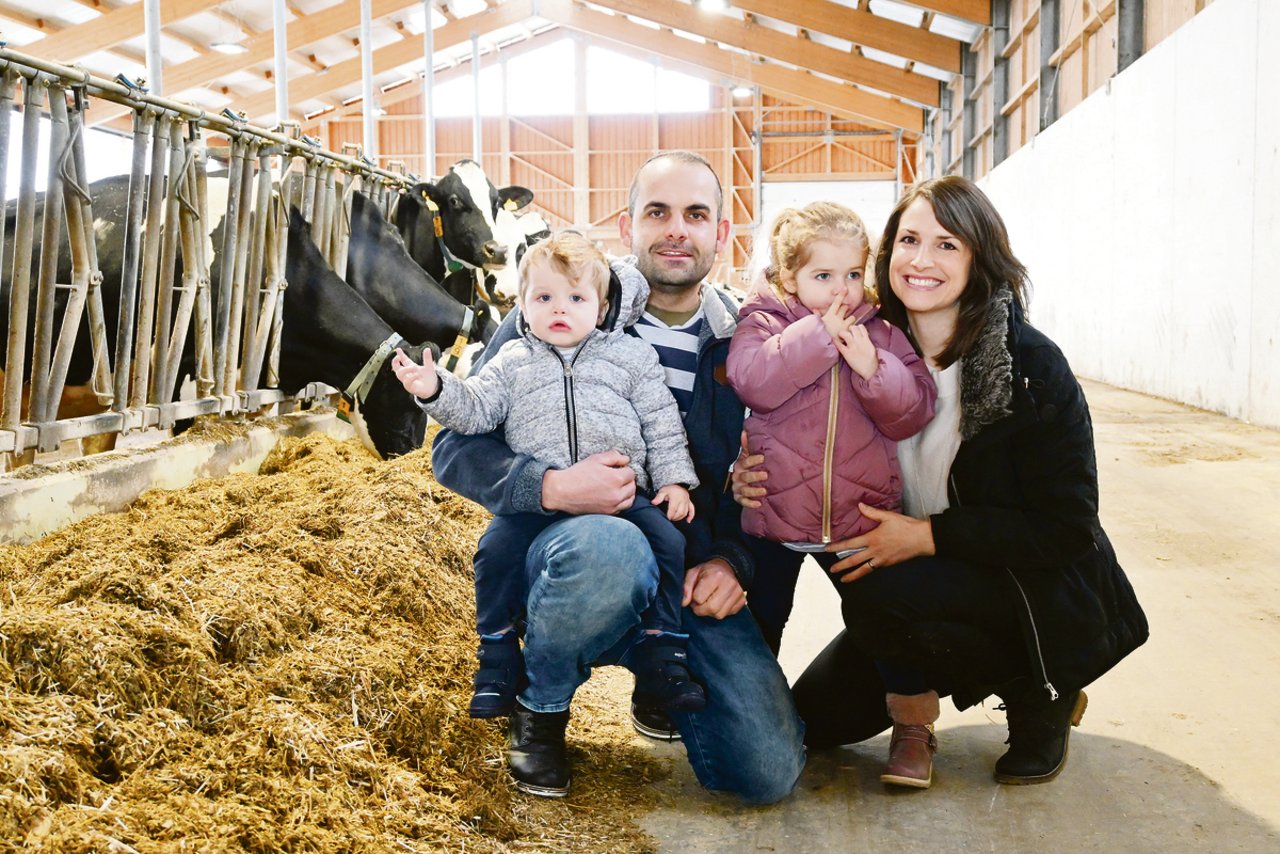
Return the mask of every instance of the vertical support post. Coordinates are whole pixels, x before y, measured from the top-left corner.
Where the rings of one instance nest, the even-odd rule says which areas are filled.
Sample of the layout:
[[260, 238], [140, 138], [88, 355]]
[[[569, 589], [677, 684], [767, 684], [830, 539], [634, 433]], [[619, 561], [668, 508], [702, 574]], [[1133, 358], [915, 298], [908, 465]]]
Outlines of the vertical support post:
[[276, 123], [281, 126], [289, 119], [288, 106], [288, 84], [287, 57], [288, 45], [285, 0], [273, 0], [274, 55], [273, 62], [275, 91]]
[[425, 25], [423, 37], [425, 66], [423, 80], [424, 157], [423, 180], [430, 181], [434, 179], [436, 172], [436, 153], [434, 125], [434, 43], [432, 20], [433, 0], [423, 0], [423, 5]]
[[966, 45], [962, 45], [962, 80], [961, 93], [963, 104], [963, 114], [961, 126], [962, 140], [962, 175], [972, 181], [975, 177], [975, 153], [972, 146], [976, 128], [977, 108], [975, 93], [977, 54]]
[[241, 356], [239, 331], [242, 327], [248, 265], [250, 216], [254, 188], [252, 180], [253, 166], [259, 144], [256, 140], [246, 143], [239, 167], [242, 171], [239, 187], [239, 208], [236, 222], [237, 246], [234, 255], [234, 273], [228, 317], [227, 355], [223, 385], [225, 395], [232, 395], [236, 392]]
[[903, 130], [899, 128], [894, 130], [895, 152], [895, 177], [894, 175], [895, 188], [894, 197], [895, 201], [902, 197], [903, 185], [902, 175], [903, 167]]
[[992, 113], [993, 131], [993, 165], [997, 165], [1007, 158], [1009, 151], [1008, 126], [1008, 117], [1001, 112], [1009, 96], [1009, 74], [1008, 59], [1002, 56], [1009, 42], [1010, 0], [992, 0], [992, 25], [994, 68], [992, 85], [993, 97]]
[[[165, 221], [162, 238], [162, 249], [157, 299], [155, 343], [152, 352], [152, 386], [148, 401], [154, 404], [169, 403], [167, 392], [170, 387], [170, 378], [167, 373], [166, 356], [172, 331], [176, 265], [179, 250], [181, 186], [185, 177], [185, 148], [180, 121], [176, 117], [170, 127], [168, 180], [165, 199]], [[162, 419], [161, 428], [171, 426]]]
[[473, 85], [473, 159], [477, 164], [482, 164], [482, 127], [480, 81], [481, 77], [479, 35], [473, 32], [471, 36], [471, 65]]
[[1118, 8], [1118, 29], [1117, 48], [1118, 54], [1117, 73], [1123, 71], [1143, 54], [1145, 36], [1144, 13], [1144, 0], [1117, 0]]
[[[219, 281], [216, 310], [213, 320], [214, 330], [214, 394], [222, 398], [234, 392], [234, 388], [227, 389], [229, 328], [231, 312], [232, 294], [238, 248], [239, 232], [237, 225], [240, 215], [241, 183], [246, 145], [241, 137], [235, 135], [232, 139], [232, 154], [229, 166], [229, 187], [226, 210], [223, 222], [223, 241], [219, 259]], [[308, 183], [312, 181], [313, 161], [308, 163]]]
[[161, 219], [164, 204], [165, 160], [173, 119], [167, 115], [160, 115], [154, 125], [146, 206], [146, 235], [141, 258], [142, 270], [134, 344], [131, 407], [140, 407], [148, 400], [148, 387], [151, 376], [151, 362], [148, 356], [155, 316], [156, 283], [160, 259]]
[[252, 223], [253, 227], [245, 305], [245, 317], [243, 329], [242, 351], [245, 355], [245, 364], [240, 381], [244, 390], [255, 390], [258, 386], [261, 358], [257, 358], [257, 368], [253, 367], [253, 345], [258, 322], [264, 285], [264, 271], [268, 222], [272, 211], [270, 154], [265, 146], [258, 154], [257, 191]]
[[941, 113], [940, 123], [941, 129], [941, 160], [938, 171], [938, 175], [949, 174], [951, 164], [953, 160], [953, 134], [951, 129], [953, 118], [953, 94], [950, 85], [942, 84], [940, 101]]
[[499, 139], [498, 150], [500, 154], [498, 180], [498, 186], [508, 186], [512, 183], [511, 172], [511, 128], [509, 100], [508, 58], [506, 52], [501, 52], [498, 59], [501, 94], [500, 101], [501, 107], [499, 115]]
[[30, 410], [33, 421], [53, 419], [45, 417], [49, 395], [48, 381], [51, 362], [58, 257], [60, 253], [63, 212], [63, 185], [59, 164], [68, 135], [64, 88], [55, 83], [49, 87], [50, 137], [47, 179], [44, 198], [41, 243], [31, 377]]
[[1058, 69], [1050, 63], [1050, 58], [1059, 46], [1059, 12], [1060, 0], [1042, 0], [1039, 20], [1041, 64], [1039, 74], [1039, 129], [1044, 130], [1058, 118], [1057, 77]]
[[374, 111], [377, 107], [373, 98], [373, 73], [371, 31], [371, 8], [372, 0], [360, 0], [360, 33], [362, 80], [363, 150], [365, 156], [376, 162], [378, 155], [375, 118]]
[[150, 93], [161, 97], [164, 93], [162, 74], [163, 64], [160, 39], [162, 26], [161, 13], [161, 0], [143, 0], [144, 8], [144, 25], [146, 40], [146, 62], [148, 78], [147, 83]]
[[115, 411], [122, 412], [128, 408], [129, 379], [132, 371], [132, 353], [138, 292], [142, 228], [143, 202], [146, 195], [148, 141], [152, 134], [155, 122], [155, 113], [148, 108], [134, 112], [133, 149], [127, 210], [123, 240], [123, 258], [121, 272], [119, 311], [115, 344], [115, 370], [113, 393]]
[[11, 282], [4, 402], [4, 427], [14, 431], [21, 422], [21, 393], [26, 355], [27, 323], [30, 308], [35, 204], [41, 112], [44, 106], [47, 81], [39, 75], [33, 75], [24, 82], [23, 135], [19, 196], [16, 211], [13, 270]]
[[752, 109], [753, 123], [752, 137], [753, 155], [753, 191], [754, 201], [753, 224], [757, 229], [762, 225], [763, 207], [763, 150], [763, 112], [762, 93], [760, 87], [753, 87], [753, 105]]
[[575, 56], [574, 94], [575, 112], [572, 120], [573, 158], [573, 223], [578, 227], [588, 231], [591, 225], [590, 190], [591, 183], [590, 170], [590, 140], [585, 81], [588, 46], [585, 39], [575, 36], [573, 41]]

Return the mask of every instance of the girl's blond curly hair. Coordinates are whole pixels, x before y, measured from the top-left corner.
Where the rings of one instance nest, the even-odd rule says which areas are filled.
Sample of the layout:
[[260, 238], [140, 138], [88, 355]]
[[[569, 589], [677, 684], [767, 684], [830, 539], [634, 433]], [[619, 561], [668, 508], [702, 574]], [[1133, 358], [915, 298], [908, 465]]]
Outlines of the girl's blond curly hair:
[[785, 300], [792, 298], [783, 285], [783, 270], [793, 276], [808, 262], [812, 244], [816, 239], [836, 242], [853, 241], [866, 255], [868, 263], [864, 273], [864, 295], [869, 302], [877, 302], [875, 288], [869, 278], [872, 249], [868, 232], [861, 218], [851, 209], [838, 203], [818, 201], [799, 208], [788, 208], [779, 213], [768, 236], [768, 245], [770, 261], [764, 272], [765, 278], [778, 296]]

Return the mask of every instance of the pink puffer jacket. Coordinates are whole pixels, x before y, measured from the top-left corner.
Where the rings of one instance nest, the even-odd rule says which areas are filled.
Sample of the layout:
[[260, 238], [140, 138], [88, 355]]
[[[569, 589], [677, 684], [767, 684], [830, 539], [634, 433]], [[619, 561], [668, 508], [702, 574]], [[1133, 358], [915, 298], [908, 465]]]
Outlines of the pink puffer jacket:
[[869, 382], [854, 372], [839, 354], [820, 317], [794, 299], [784, 302], [766, 285], [751, 294], [742, 307], [727, 362], [728, 381], [751, 411], [745, 426], [751, 453], [764, 453], [768, 492], [760, 508], [743, 510], [742, 527], [746, 533], [780, 542], [824, 543], [861, 535], [875, 526], [858, 512], [858, 502], [896, 511], [901, 509], [902, 479], [896, 451], [897, 442], [920, 431], [933, 417], [937, 391], [926, 366], [901, 331], [875, 316], [874, 309], [862, 321], [878, 351], [879, 367]]

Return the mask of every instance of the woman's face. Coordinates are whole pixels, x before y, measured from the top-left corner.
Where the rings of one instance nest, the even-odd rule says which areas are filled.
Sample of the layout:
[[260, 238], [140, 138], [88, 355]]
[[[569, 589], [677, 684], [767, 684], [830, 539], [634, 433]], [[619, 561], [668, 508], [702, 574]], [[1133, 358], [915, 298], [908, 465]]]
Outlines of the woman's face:
[[918, 198], [907, 207], [900, 218], [890, 260], [890, 283], [893, 291], [910, 314], [917, 317], [932, 314], [958, 314], [958, 302], [967, 284], [972, 262], [972, 250], [952, 235], [937, 221], [931, 204], [926, 198]]

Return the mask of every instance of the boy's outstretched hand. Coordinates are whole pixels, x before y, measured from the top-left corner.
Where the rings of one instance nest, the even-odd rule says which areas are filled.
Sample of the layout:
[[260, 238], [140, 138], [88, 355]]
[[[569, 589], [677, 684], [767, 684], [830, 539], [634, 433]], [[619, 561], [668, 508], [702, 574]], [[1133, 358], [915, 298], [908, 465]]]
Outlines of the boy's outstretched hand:
[[435, 394], [439, 386], [439, 380], [430, 348], [423, 349], [423, 365], [418, 365], [406, 356], [401, 348], [396, 348], [391, 364], [393, 372], [408, 392], [416, 397], [429, 398]]
[[652, 500], [651, 504], [658, 505], [667, 502], [667, 518], [671, 521], [679, 521], [690, 522], [694, 517], [695, 509], [687, 489], [677, 484], [669, 484], [659, 489]]

